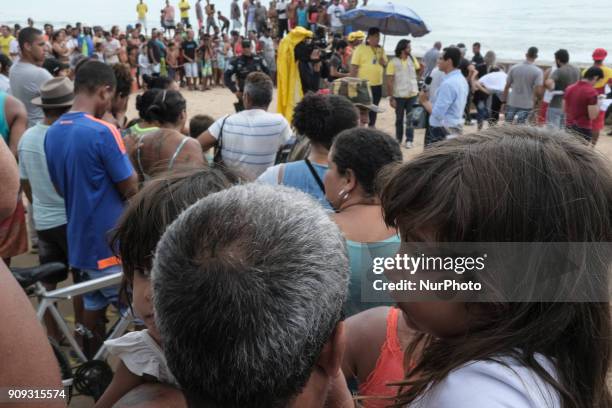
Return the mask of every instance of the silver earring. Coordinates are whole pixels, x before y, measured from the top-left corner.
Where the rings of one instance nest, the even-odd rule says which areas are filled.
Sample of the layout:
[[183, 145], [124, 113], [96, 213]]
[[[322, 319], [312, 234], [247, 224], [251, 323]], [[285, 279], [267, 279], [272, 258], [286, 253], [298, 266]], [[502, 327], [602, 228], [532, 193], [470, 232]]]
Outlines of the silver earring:
[[345, 192], [343, 188], [338, 194], [339, 197], [343, 195], [344, 193], [345, 195]]

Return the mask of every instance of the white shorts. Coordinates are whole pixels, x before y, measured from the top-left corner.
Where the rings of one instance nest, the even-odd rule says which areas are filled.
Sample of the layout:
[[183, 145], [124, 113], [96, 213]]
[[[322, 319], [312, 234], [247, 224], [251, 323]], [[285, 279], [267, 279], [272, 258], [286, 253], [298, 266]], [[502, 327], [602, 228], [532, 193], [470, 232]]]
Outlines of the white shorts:
[[187, 62], [184, 64], [185, 74], [187, 78], [196, 78], [199, 76], [198, 69], [198, 64], [195, 62]]
[[161, 64], [154, 64], [156, 65], [152, 65], [152, 69], [153, 73], [159, 74], [161, 70]]

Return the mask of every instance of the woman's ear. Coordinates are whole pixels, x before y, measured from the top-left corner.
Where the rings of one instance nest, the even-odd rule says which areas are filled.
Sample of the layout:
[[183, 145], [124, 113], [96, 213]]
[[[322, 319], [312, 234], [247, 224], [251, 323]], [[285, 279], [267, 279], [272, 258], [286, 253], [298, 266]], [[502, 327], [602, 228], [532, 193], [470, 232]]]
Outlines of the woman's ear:
[[356, 187], [357, 185], [357, 180], [354, 171], [351, 169], [347, 169], [345, 173], [344, 178], [346, 179], [347, 183], [344, 189], [346, 191], [345, 192], [349, 193], [353, 191]]

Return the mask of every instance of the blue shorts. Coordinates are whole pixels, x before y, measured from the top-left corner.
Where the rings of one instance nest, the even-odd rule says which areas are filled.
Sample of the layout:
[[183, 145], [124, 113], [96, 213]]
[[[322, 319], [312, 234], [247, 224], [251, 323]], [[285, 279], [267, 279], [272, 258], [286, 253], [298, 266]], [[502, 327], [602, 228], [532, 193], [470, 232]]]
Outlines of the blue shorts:
[[[119, 293], [119, 285], [115, 285], [91, 292], [90, 292], [83, 295], [84, 309], [90, 311], [95, 311], [105, 309], [110, 303], [118, 307]], [[103, 270], [91, 269], [82, 269], [83, 282], [84, 281], [95, 279], [114, 274], [122, 271], [121, 265], [116, 265]]]

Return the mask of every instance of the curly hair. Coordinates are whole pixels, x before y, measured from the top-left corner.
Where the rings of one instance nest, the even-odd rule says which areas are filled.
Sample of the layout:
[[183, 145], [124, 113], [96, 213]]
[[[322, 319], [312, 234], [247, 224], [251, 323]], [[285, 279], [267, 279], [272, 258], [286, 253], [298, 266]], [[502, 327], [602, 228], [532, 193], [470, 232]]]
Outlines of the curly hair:
[[402, 162], [402, 155], [399, 144], [395, 139], [382, 131], [366, 128], [356, 128], [341, 132], [334, 141], [331, 158], [337, 167], [338, 172], [343, 175], [348, 169], [352, 170], [359, 184], [368, 196], [376, 195], [376, 179], [380, 171], [389, 164]]
[[347, 99], [341, 96], [333, 95], [308, 94], [295, 106], [292, 122], [293, 127], [301, 134], [307, 137], [314, 143], [320, 144], [329, 150], [333, 142], [334, 137], [343, 130], [358, 127], [359, 116], [353, 104]]
[[116, 94], [122, 97], [127, 97], [130, 93], [133, 81], [133, 78], [131, 74], [129, 65], [120, 63], [112, 65], [112, 67], [117, 83], [116, 88]]

